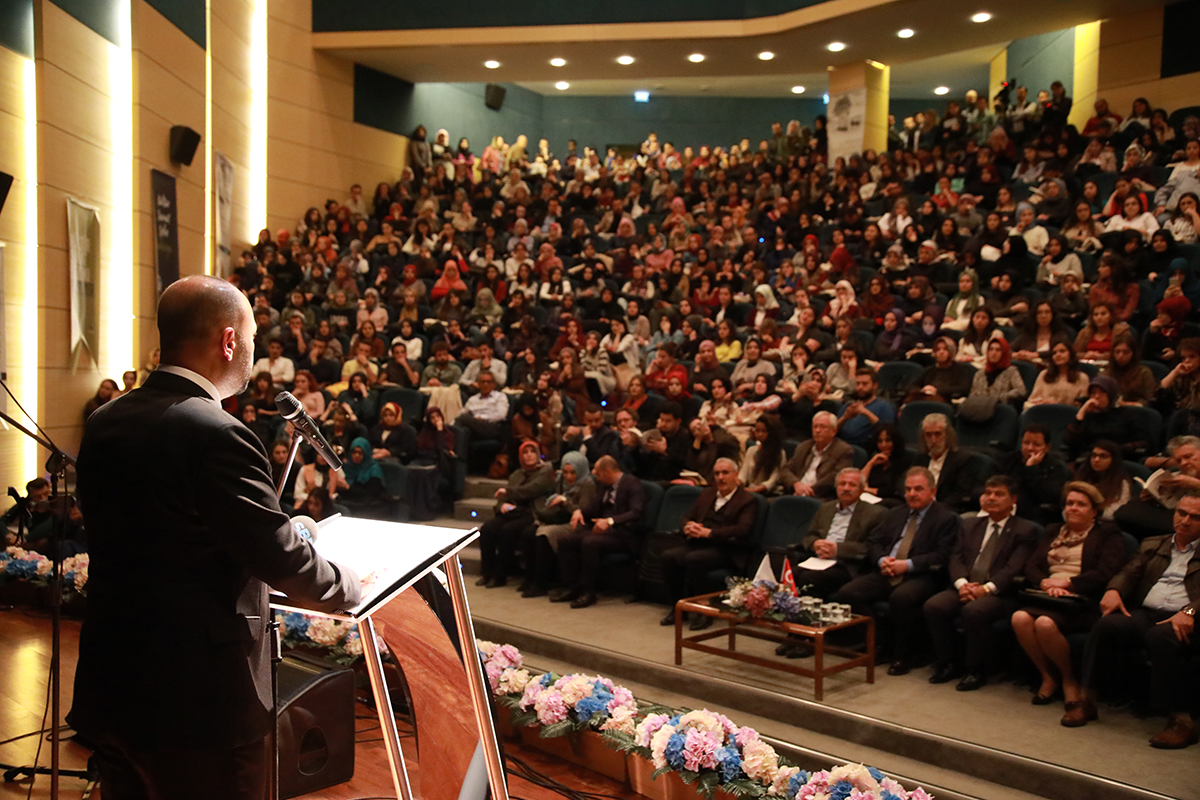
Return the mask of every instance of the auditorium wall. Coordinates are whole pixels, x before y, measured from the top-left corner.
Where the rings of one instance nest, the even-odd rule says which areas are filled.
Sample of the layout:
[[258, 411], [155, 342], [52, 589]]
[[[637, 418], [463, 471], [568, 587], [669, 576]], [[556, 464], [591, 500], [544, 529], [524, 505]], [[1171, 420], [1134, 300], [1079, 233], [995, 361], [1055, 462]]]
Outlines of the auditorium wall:
[[345, 200], [350, 184], [361, 183], [369, 199], [378, 181], [398, 181], [404, 164], [408, 140], [398, 133], [358, 123], [354, 119], [354, 64], [312, 49], [307, 10], [308, 0], [279, 1], [269, 4], [268, 37], [270, 59], [268, 73], [268, 145], [267, 224], [273, 233], [284, 228], [292, 231], [308, 206], [321, 206], [326, 199]]
[[1098, 96], [1107, 99], [1111, 108], [1122, 114], [1127, 114], [1135, 98], [1146, 97], [1154, 108], [1161, 107], [1171, 111], [1185, 107], [1200, 105], [1200, 71], [1162, 78], [1164, 38], [1164, 10], [1159, 8], [1106, 20], [1101, 23], [1099, 49]]

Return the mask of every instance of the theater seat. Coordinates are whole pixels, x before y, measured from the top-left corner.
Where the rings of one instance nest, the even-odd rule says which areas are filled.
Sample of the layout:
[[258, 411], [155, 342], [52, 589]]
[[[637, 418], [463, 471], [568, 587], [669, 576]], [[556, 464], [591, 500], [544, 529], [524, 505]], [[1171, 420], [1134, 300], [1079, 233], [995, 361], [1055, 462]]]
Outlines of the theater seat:
[[939, 413], [944, 414], [953, 425], [955, 416], [954, 409], [950, 404], [932, 401], [919, 400], [911, 402], [902, 407], [898, 416], [897, 425], [899, 432], [907, 443], [915, 443], [920, 441], [920, 428], [923, 420], [929, 415]]
[[1064, 449], [1064, 436], [1068, 426], [1074, 420], [1079, 409], [1073, 405], [1057, 404], [1044, 404], [1026, 408], [1020, 417], [1020, 431], [1023, 435], [1024, 430], [1032, 424], [1042, 424], [1051, 432], [1051, 447], [1060, 450]]
[[1012, 450], [1017, 443], [1018, 415], [1013, 406], [1003, 403], [997, 405], [992, 419], [982, 423], [971, 422], [959, 417], [955, 419], [955, 429], [961, 445], [965, 447], [985, 447], [1000, 450]]

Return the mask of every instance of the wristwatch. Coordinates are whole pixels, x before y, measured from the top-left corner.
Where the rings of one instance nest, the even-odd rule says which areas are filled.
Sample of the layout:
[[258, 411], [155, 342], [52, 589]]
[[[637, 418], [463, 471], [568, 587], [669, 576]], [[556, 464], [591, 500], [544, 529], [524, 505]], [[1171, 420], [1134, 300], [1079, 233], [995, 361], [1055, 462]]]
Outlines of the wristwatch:
[[1189, 605], [1181, 609], [1182, 613], [1190, 617], [1194, 618], [1196, 613], [1196, 609], [1194, 605]]

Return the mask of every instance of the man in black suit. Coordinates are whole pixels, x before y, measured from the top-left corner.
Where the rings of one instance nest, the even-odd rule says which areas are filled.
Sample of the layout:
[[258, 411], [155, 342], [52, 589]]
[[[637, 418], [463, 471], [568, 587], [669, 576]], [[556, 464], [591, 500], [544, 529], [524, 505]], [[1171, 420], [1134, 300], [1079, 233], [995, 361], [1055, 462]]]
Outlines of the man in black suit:
[[914, 460], [914, 465], [927, 468], [933, 476], [936, 488], [936, 499], [957, 512], [968, 511], [976, 485], [976, 476], [970, 466], [971, 460], [969, 454], [959, 449], [954, 429], [945, 414], [928, 414], [921, 422], [921, 454]]
[[905, 504], [887, 512], [869, 541], [867, 549], [867, 563], [875, 569], [852, 580], [834, 595], [833, 601], [850, 604], [855, 614], [866, 615], [872, 613], [874, 603], [884, 600], [889, 601], [895, 628], [894, 660], [887, 672], [891, 675], [903, 675], [910, 671], [920, 631], [922, 605], [944, 584], [944, 572], [961, 529], [961, 519], [948, 508], [934, 499], [934, 479], [927, 469], [915, 466], [907, 472], [905, 480]]
[[1044, 525], [1061, 520], [1061, 500], [1063, 487], [1070, 478], [1070, 472], [1066, 464], [1051, 451], [1051, 432], [1046, 426], [1035, 423], [1026, 427], [1022, 435], [1020, 449], [1002, 457], [998, 464], [999, 468], [998, 474], [1010, 476], [1015, 480], [1017, 489], [1017, 502], [1016, 511], [1021, 517]]
[[352, 572], [326, 561], [297, 533], [275, 497], [268, 460], [260, 442], [243, 424], [222, 410], [220, 400], [243, 392], [251, 374], [254, 322], [248, 301], [230, 284], [212, 277], [192, 276], [165, 289], [158, 310], [162, 365], [136, 390], [104, 406], [88, 422], [78, 458], [78, 495], [88, 520], [91, 560], [87, 617], [81, 631], [71, 724], [94, 743], [106, 798], [265, 798], [272, 708], [267, 585], [286, 593], [294, 603], [326, 612], [355, 605], [360, 597], [360, 581]]
[[[948, 571], [952, 586], [931, 597], [924, 605], [925, 619], [933, 643], [936, 660], [930, 683], [941, 684], [962, 677], [955, 689], [961, 691], [977, 690], [986, 684], [984, 661], [992, 635], [992, 623], [1009, 617], [1018, 608], [1012, 580], [1023, 573], [1026, 563], [1038, 544], [1039, 528], [1033, 522], [1016, 517], [1017, 482], [1007, 475], [997, 475], [987, 479], [980, 503], [983, 515], [963, 521], [962, 532], [950, 560]], [[966, 638], [965, 660], [959, 662], [954, 627], [955, 618], [960, 618]]]
[[601, 559], [606, 552], [637, 551], [638, 535], [642, 526], [645, 502], [643, 486], [638, 478], [622, 472], [615, 458], [605, 455], [598, 460], [591, 471], [599, 487], [594, 499], [584, 508], [575, 510], [571, 519], [572, 532], [560, 536], [558, 552], [560, 569], [565, 587], [557, 590], [550, 595], [551, 602], [570, 602], [572, 608], [584, 608], [597, 603], [596, 587]]
[[[706, 576], [710, 570], [725, 567], [744, 570], [747, 564], [749, 540], [753, 530], [758, 504], [756, 497], [740, 486], [737, 464], [730, 458], [718, 458], [713, 466], [713, 485], [704, 489], [684, 518], [678, 542], [661, 552], [663, 571], [672, 597], [672, 609], [660, 623], [664, 625], [674, 625], [674, 602], [712, 590]], [[700, 615], [692, 619], [690, 629], [699, 630], [712, 625], [712, 617]]]
[[836, 437], [838, 419], [831, 412], [819, 411], [812, 418], [812, 438], [798, 445], [793, 457], [780, 471], [779, 482], [786, 487], [790, 487], [796, 495], [825, 498], [833, 498], [835, 478], [841, 470], [853, 466], [853, 451], [850, 445]]
[[659, 482], [665, 485], [679, 478], [693, 443], [691, 432], [683, 423], [683, 412], [680, 404], [674, 401], [667, 401], [661, 406], [655, 433], [645, 436], [638, 454], [638, 475], [646, 480]]
[[584, 424], [583, 428], [573, 425], [568, 427], [564, 433], [563, 444], [565, 450], [579, 450], [586, 456], [590, 465], [594, 467], [598, 459], [607, 454], [616, 458], [622, 456], [623, 448], [619, 434], [605, 423], [603, 411], [599, 405], [593, 403], [588, 405], [583, 414]]

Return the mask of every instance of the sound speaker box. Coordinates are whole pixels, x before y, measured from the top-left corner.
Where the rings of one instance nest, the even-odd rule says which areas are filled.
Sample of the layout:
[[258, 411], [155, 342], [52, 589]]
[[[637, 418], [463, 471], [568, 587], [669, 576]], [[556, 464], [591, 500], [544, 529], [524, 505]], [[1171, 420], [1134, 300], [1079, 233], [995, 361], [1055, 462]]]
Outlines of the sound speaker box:
[[281, 798], [291, 798], [351, 780], [354, 774], [355, 720], [355, 677], [350, 669], [334, 669], [290, 656], [280, 663], [278, 669], [279, 736], [279, 793]]
[[500, 110], [504, 101], [506, 94], [506, 90], [500, 85], [490, 83], [486, 85], [485, 94], [485, 103], [488, 108], [498, 111]]
[[13, 182], [14, 176], [8, 173], [0, 172], [0, 210], [2, 210], [5, 203]]
[[201, 139], [200, 133], [186, 126], [177, 125], [170, 128], [169, 147], [171, 161], [189, 166], [191, 165], [196, 151]]

